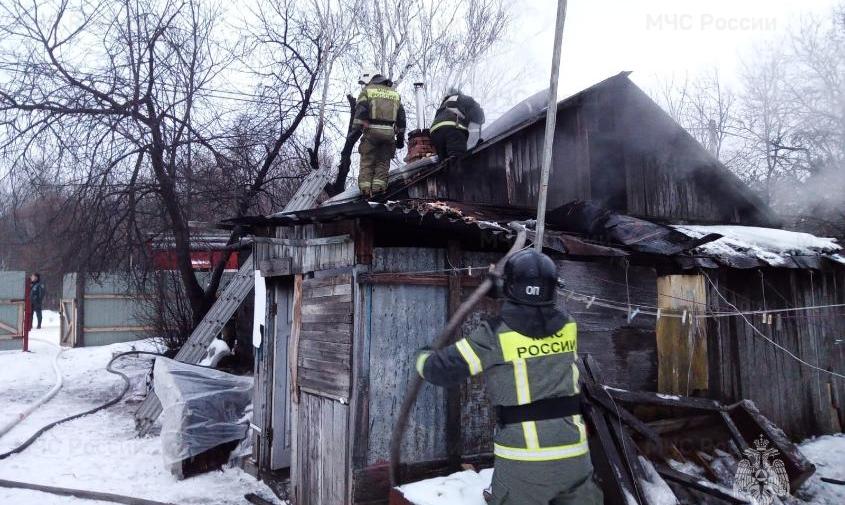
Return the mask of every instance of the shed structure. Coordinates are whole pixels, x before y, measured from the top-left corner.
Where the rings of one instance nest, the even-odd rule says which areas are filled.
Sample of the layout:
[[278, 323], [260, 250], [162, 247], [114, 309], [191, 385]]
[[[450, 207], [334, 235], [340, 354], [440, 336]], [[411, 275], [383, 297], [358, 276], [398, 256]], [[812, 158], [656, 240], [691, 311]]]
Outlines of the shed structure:
[[[835, 339], [845, 327], [845, 263], [834, 241], [771, 229], [779, 223], [773, 213], [621, 73], [559, 103], [544, 249], [558, 264], [565, 283], [557, 302], [579, 322], [579, 352], [593, 354], [611, 387], [705, 396], [729, 403], [748, 398], [793, 438], [842, 430], [845, 382], [797, 362], [766, 339], [821, 369], [845, 374], [845, 349]], [[329, 503], [384, 504], [389, 488], [387, 467], [389, 438], [413, 367], [414, 352], [426, 345], [512, 242], [508, 222], [520, 221], [530, 227], [539, 177], [543, 112], [507, 129], [475, 149], [460, 165], [426, 160], [392, 173], [386, 202], [366, 202], [352, 189], [314, 208], [242, 219], [258, 235], [253, 256], [268, 288], [267, 325], [256, 355], [255, 432], [254, 462], [261, 472], [290, 471], [292, 498], [297, 505]], [[450, 390], [426, 386], [418, 399], [403, 447], [404, 475], [417, 480], [455, 468], [462, 462], [490, 462], [494, 418], [478, 378]], [[459, 332], [466, 336], [486, 317], [496, 317], [499, 302], [487, 300]]]

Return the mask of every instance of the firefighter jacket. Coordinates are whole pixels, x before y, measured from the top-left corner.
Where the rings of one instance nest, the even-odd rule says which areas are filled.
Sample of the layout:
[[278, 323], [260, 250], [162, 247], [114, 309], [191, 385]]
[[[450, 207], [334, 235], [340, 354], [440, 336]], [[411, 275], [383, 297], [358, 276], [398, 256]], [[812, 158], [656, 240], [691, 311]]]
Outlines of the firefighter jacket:
[[[459, 383], [467, 377], [484, 373], [488, 395], [494, 406], [526, 405], [540, 400], [572, 396], [579, 393], [578, 379], [579, 373], [575, 363], [577, 350], [577, 324], [565, 314], [565, 324], [554, 333], [544, 337], [529, 337], [515, 331], [502, 321], [484, 323], [469, 336], [448, 347], [438, 351], [420, 351], [416, 361], [417, 372], [426, 380], [442, 387]], [[581, 414], [566, 417], [522, 422], [498, 426], [494, 437], [494, 452], [496, 457], [520, 461], [551, 461], [581, 456], [588, 452], [586, 430]]]
[[480, 124], [484, 123], [485, 119], [484, 112], [480, 105], [470, 96], [461, 94], [455, 94], [446, 97], [442, 102], [435, 115], [430, 131], [433, 131], [444, 126], [451, 126], [467, 131], [470, 122]]
[[365, 122], [369, 124], [369, 128], [375, 130], [383, 130], [394, 133], [398, 136], [403, 136], [406, 128], [406, 114], [401, 102], [400, 94], [390, 87], [382, 84], [369, 84], [363, 88], [356, 102], [353, 124], [360, 128]]

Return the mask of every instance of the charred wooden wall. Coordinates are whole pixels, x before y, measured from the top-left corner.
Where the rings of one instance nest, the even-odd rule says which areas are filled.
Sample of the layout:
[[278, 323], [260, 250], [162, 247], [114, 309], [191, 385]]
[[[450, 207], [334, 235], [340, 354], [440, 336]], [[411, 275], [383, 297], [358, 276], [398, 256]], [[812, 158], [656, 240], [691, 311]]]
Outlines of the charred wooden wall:
[[[549, 183], [548, 208], [552, 209], [575, 200], [591, 200], [609, 209], [644, 218], [709, 223], [733, 223], [753, 225], [772, 225], [773, 221], [762, 203], [732, 174], [627, 78], [617, 78], [579, 94], [559, 109], [553, 149], [553, 165]], [[502, 206], [536, 208], [543, 145], [544, 121], [538, 121], [478, 149], [461, 167], [452, 167], [411, 187], [408, 195], [417, 198], [434, 198]]]
[[[708, 331], [708, 345], [710, 389], [715, 398], [727, 403], [747, 399], [754, 401], [760, 411], [795, 440], [825, 433], [841, 432], [845, 424], [845, 381], [817, 371], [795, 360], [759, 335], [740, 317], [710, 319]], [[718, 292], [742, 311], [768, 309], [836, 304], [845, 303], [845, 273], [822, 273], [817, 271], [780, 269], [762, 271], [732, 271], [711, 277], [719, 292], [708, 284], [708, 302], [713, 310], [725, 310], [726, 304]], [[841, 340], [845, 330], [842, 307], [773, 315], [771, 324], [761, 316], [750, 317], [750, 321], [765, 335], [804, 361], [827, 370], [845, 374], [845, 345]]]
[[[651, 317], [636, 317], [629, 322], [626, 312], [593, 305], [588, 309], [583, 302], [567, 301], [565, 297], [559, 297], [559, 303], [576, 319], [578, 330], [578, 354], [591, 354], [600, 365], [603, 378], [611, 386], [627, 389], [657, 391], [657, 360], [655, 319]], [[626, 266], [624, 261], [581, 262], [565, 260], [558, 260], [559, 272], [568, 289], [581, 293], [594, 295], [599, 299], [613, 300], [617, 302], [627, 302], [629, 293], [633, 304], [657, 306], [656, 285], [656, 274], [653, 268], [630, 265]]]

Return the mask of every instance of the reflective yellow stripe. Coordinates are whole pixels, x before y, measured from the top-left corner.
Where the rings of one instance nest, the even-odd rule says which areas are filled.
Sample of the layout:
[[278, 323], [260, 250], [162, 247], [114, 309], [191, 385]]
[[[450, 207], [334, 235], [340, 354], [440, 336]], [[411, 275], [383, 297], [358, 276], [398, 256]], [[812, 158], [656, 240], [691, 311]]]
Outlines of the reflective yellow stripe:
[[454, 121], [441, 121], [432, 125], [432, 126], [429, 130], [431, 133], [442, 126], [453, 126], [462, 129], [467, 130], [467, 128], [459, 123]]
[[536, 425], [536, 421], [528, 421], [522, 423], [523, 432], [525, 439], [527, 449], [536, 449], [540, 448]]
[[367, 98], [371, 99], [374, 98], [380, 98], [398, 102], [400, 101], [400, 97], [399, 93], [391, 90], [367, 88], [365, 91]]
[[527, 369], [525, 360], [518, 360], [513, 361], [515, 385], [516, 387], [517, 402], [520, 406], [531, 402], [531, 397]]
[[574, 424], [578, 427], [580, 435], [580, 442], [586, 442], [587, 438], [586, 426], [581, 415], [573, 415], [572, 418]]
[[576, 364], [573, 361], [572, 365], [572, 374], [573, 386], [573, 390], [576, 394], [580, 392], [579, 381], [580, 376], [580, 372]]
[[423, 372], [425, 363], [427, 359], [431, 353], [426, 351], [419, 354], [416, 361], [416, 369], [419, 375], [424, 378], [424, 374]]
[[465, 338], [460, 340], [456, 343], [456, 347], [459, 352], [468, 365], [471, 375], [476, 375], [482, 372], [483, 369], [479, 358], [470, 345], [468, 341]]
[[539, 448], [515, 448], [494, 444], [494, 452], [495, 456], [511, 460], [526, 461], [547, 461], [565, 459], [580, 456], [587, 453], [589, 449], [588, 443], [584, 440], [574, 444]]
[[502, 332], [499, 336], [504, 361], [509, 361], [560, 354], [577, 351], [577, 331], [575, 322], [567, 324], [556, 333], [545, 338], [534, 338], [526, 336], [514, 331]]
[[385, 130], [394, 131], [394, 127], [393, 125], [373, 124], [371, 123], [368, 128], [371, 129], [381, 129]]
[[[525, 360], [517, 360], [512, 362], [514, 369], [514, 377], [516, 389], [517, 403], [520, 405], [531, 403], [531, 395], [526, 363]], [[533, 449], [539, 448], [539, 441], [537, 433], [536, 424], [534, 421], [527, 421], [521, 423], [525, 440], [526, 446]]]

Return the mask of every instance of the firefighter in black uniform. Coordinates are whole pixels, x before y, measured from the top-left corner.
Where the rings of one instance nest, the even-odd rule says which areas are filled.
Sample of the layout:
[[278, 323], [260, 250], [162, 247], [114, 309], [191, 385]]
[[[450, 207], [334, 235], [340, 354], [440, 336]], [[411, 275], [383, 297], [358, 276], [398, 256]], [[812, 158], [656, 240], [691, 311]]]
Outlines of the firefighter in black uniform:
[[579, 374], [576, 364], [577, 332], [575, 320], [554, 306], [557, 277], [555, 264], [549, 257], [530, 249], [514, 254], [505, 267], [504, 290], [505, 299], [499, 319], [491, 324], [485, 323], [469, 336], [440, 351], [421, 351], [416, 358], [416, 370], [426, 380], [440, 386], [456, 385], [470, 376], [484, 372], [487, 390], [492, 404], [496, 406], [498, 423], [494, 438], [495, 468], [492, 481], [492, 505], [598, 505], [602, 503], [602, 493], [594, 483], [585, 425], [580, 413]]
[[470, 124], [475, 124], [479, 129], [485, 118], [483, 109], [472, 97], [462, 94], [459, 90], [452, 88], [442, 101], [436, 113], [430, 129], [431, 139], [438, 156], [441, 161], [453, 156], [457, 157], [466, 153]]

